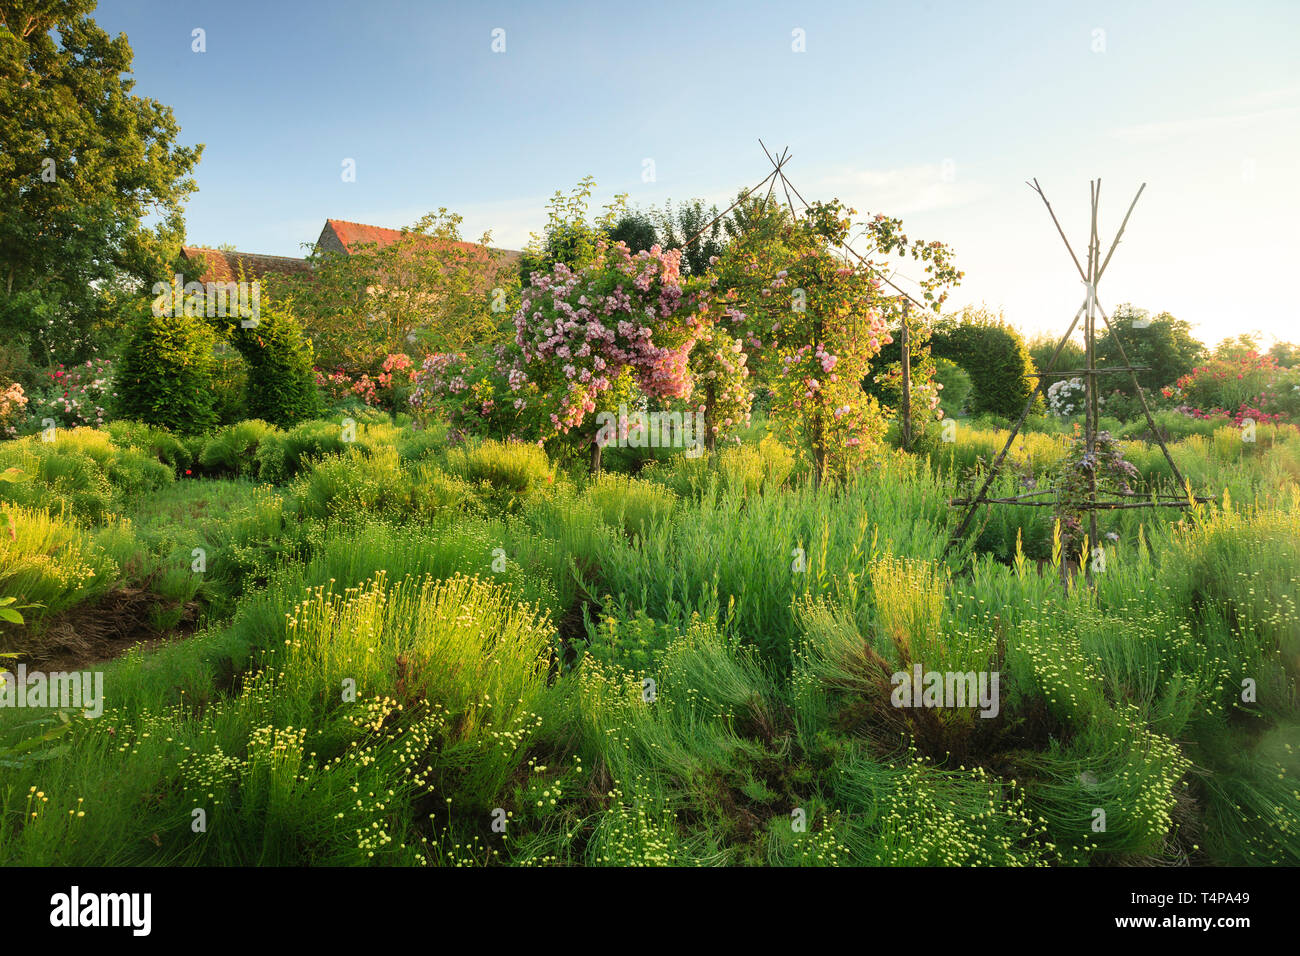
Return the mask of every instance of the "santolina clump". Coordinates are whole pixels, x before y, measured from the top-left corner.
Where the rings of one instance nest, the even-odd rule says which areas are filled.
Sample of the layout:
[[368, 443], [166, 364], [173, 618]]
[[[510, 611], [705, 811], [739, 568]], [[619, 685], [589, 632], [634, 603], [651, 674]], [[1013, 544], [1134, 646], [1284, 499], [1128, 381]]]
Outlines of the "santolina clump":
[[83, 709], [84, 717], [95, 718], [103, 714], [103, 672], [28, 672], [25, 664], [18, 664], [16, 673], [0, 672], [0, 708], [32, 708]]
[[923, 671], [923, 665], [916, 662], [911, 672], [901, 671], [893, 674], [890, 682], [895, 687], [890, 697], [894, 707], [957, 708], [979, 708], [981, 717], [992, 718], [997, 716], [1000, 709], [998, 672], [985, 672]]

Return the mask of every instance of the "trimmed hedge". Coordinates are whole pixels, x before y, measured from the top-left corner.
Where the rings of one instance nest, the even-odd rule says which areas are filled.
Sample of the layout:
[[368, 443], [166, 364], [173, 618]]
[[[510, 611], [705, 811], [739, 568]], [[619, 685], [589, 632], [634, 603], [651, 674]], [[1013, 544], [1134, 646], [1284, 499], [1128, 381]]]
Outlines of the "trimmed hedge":
[[[1018, 419], [1036, 384], [1033, 374], [1036, 370], [1024, 340], [1019, 332], [1004, 321], [979, 313], [966, 312], [959, 317], [944, 320], [936, 325], [931, 340], [932, 355], [949, 359], [965, 370], [971, 379], [972, 389], [966, 405], [971, 414], [991, 413]], [[1035, 403], [1035, 412], [1044, 410], [1041, 395]]]

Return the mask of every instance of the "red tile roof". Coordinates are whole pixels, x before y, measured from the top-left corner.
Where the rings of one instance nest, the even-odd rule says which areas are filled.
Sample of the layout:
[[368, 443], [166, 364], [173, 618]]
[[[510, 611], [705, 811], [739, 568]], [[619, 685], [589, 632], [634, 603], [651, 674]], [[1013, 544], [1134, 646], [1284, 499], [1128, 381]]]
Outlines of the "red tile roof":
[[[403, 234], [402, 230], [388, 228], [342, 220], [328, 219], [322, 232], [322, 239], [330, 232], [349, 256], [370, 243], [381, 249], [400, 239]], [[461, 241], [454, 244], [466, 251], [485, 257], [485, 247], [477, 243]], [[512, 250], [497, 250], [505, 255], [507, 261], [518, 257], [518, 253]]]
[[201, 247], [183, 247], [184, 256], [192, 262], [202, 263], [204, 270], [198, 281], [205, 282], [221, 282], [238, 281], [242, 274], [250, 280], [269, 273], [292, 275], [308, 273], [311, 267], [305, 259], [238, 252], [229, 252]]

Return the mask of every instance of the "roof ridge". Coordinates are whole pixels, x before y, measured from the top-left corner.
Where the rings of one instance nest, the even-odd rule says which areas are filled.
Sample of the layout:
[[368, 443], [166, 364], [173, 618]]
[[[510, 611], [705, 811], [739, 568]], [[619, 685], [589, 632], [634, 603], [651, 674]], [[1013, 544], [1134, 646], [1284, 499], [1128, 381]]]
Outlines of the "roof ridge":
[[362, 226], [369, 228], [384, 229], [388, 231], [401, 231], [401, 229], [395, 229], [391, 227], [378, 226], [373, 224], [350, 220], [327, 218], [327, 223], [338, 223], [350, 225]]
[[183, 246], [182, 251], [192, 251], [213, 252], [221, 255], [256, 256], [260, 258], [264, 258], [283, 259], [289, 261], [307, 261], [302, 257], [293, 257], [276, 254], [271, 254], [248, 252], [240, 250], [224, 250], [212, 247], [196, 246]]

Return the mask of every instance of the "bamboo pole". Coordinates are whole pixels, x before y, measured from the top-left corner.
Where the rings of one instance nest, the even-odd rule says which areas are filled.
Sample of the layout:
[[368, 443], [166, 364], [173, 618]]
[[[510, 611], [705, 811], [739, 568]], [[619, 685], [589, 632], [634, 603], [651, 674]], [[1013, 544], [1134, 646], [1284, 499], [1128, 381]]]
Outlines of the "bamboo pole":
[[[1088, 304], [1085, 332], [1086, 365], [1090, 372], [1085, 381], [1086, 391], [1085, 442], [1088, 458], [1095, 462], [1099, 410], [1095, 347], [1095, 288], [1099, 252], [1098, 245], [1098, 213], [1100, 184], [1099, 180], [1090, 185], [1091, 217], [1088, 256], [1087, 296]], [[1089, 469], [1088, 509], [1089, 513], [1089, 544], [1096, 548], [1099, 537], [1096, 518], [1097, 494], [1096, 467]], [[1085, 565], [1085, 578], [1090, 585], [1094, 583], [1090, 555], [1082, 555]]]
[[911, 392], [910, 351], [908, 313], [910, 303], [905, 298], [903, 305], [900, 338], [901, 351], [902, 395], [901, 409], [902, 413], [902, 443], [904, 451], [910, 451], [912, 438], [911, 417]]
[[1132, 212], [1146, 185], [1144, 182], [1140, 186], [1113, 240], [1105, 259], [1102, 264], [1098, 274], [1098, 281], [1104, 273], [1114, 252], [1118, 245], [1124, 232]]

